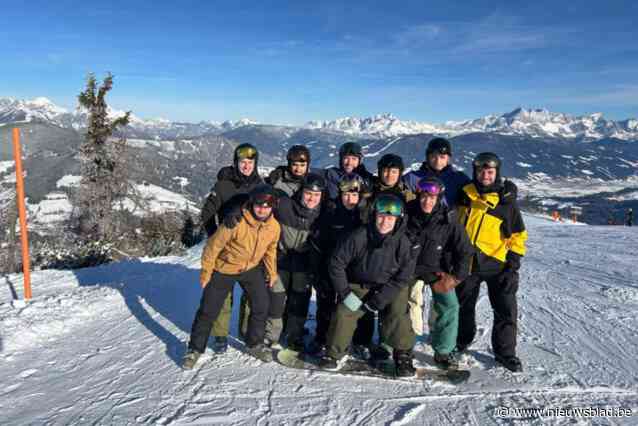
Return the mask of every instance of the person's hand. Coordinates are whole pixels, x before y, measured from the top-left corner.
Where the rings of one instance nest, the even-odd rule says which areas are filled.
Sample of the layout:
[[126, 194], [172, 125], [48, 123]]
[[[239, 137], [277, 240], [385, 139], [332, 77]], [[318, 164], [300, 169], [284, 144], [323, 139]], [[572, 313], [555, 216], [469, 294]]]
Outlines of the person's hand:
[[444, 272], [436, 272], [437, 277], [439, 278], [436, 282], [432, 284], [432, 290], [436, 293], [443, 294], [448, 292], [455, 288], [460, 282], [457, 278], [452, 275]]
[[200, 285], [204, 290], [208, 284], [209, 283], [212, 276], [212, 273], [209, 272], [203, 269], [202, 269], [200, 273], [200, 277], [199, 282], [200, 280]]

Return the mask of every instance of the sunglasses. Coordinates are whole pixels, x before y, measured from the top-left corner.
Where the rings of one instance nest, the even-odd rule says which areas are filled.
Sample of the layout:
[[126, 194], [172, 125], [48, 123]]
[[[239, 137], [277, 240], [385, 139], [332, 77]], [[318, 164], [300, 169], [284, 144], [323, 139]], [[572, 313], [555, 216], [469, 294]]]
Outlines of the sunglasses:
[[253, 159], [255, 158], [257, 154], [257, 150], [255, 148], [251, 147], [242, 147], [237, 150], [236, 154], [238, 159]]
[[391, 215], [397, 217], [401, 217], [403, 213], [403, 205], [401, 201], [387, 197], [379, 198], [375, 203], [375, 209], [378, 214], [384, 214]]
[[439, 185], [434, 182], [426, 181], [420, 181], [417, 185], [417, 192], [420, 193], [426, 193], [432, 195], [438, 195], [442, 193], [443, 192], [443, 188]]

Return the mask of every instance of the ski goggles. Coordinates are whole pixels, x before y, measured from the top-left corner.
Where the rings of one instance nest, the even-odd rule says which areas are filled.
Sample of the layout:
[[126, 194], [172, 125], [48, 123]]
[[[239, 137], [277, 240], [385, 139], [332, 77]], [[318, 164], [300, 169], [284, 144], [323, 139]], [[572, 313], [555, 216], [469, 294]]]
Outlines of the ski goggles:
[[360, 192], [362, 186], [360, 178], [357, 175], [352, 177], [348, 177], [344, 178], [340, 181], [338, 186], [341, 193], [352, 192]]
[[418, 193], [425, 193], [438, 196], [444, 191], [444, 187], [436, 182], [426, 180], [422, 180], [418, 182], [416, 189]]
[[255, 205], [263, 207], [273, 207], [276, 202], [276, 197], [270, 194], [259, 194], [254, 197], [253, 201], [253, 205]]
[[495, 155], [491, 153], [485, 153], [483, 154], [479, 154], [473, 161], [473, 165], [476, 169], [491, 168], [499, 168], [500, 164], [499, 158]]
[[382, 214], [391, 215], [397, 217], [401, 217], [403, 213], [403, 204], [401, 200], [395, 197], [389, 196], [380, 196], [375, 202], [374, 208], [377, 214]]
[[245, 147], [238, 148], [236, 152], [236, 155], [238, 159], [253, 159], [257, 156], [257, 151], [254, 147], [250, 146], [243, 146]]

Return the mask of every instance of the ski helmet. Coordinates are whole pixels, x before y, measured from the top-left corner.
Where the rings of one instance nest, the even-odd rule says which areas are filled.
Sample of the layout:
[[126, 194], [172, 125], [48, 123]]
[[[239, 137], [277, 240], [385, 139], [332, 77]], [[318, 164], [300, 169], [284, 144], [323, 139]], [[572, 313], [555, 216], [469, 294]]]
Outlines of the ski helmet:
[[294, 162], [305, 162], [309, 164], [311, 160], [310, 151], [306, 146], [302, 145], [294, 145], [287, 151], [287, 159], [288, 165]]
[[363, 155], [362, 153], [362, 149], [361, 145], [355, 142], [347, 142], [340, 146], [339, 153], [340, 161], [342, 161], [344, 157], [350, 155], [355, 156], [361, 159]]
[[340, 193], [353, 192], [361, 192], [363, 188], [364, 184], [362, 178], [358, 175], [353, 173], [349, 175], [344, 175], [339, 182], [338, 187]]
[[452, 151], [450, 142], [444, 138], [438, 137], [429, 141], [428, 146], [426, 150], [426, 157], [433, 153], [452, 155]]
[[377, 214], [388, 214], [397, 217], [403, 217], [404, 207], [403, 202], [400, 197], [392, 193], [380, 193], [377, 197], [374, 203], [374, 212]]
[[422, 194], [426, 193], [431, 195], [435, 195], [440, 197], [445, 191], [445, 186], [441, 180], [436, 177], [432, 176], [430, 177], [426, 177], [418, 181], [416, 188], [417, 194]]
[[386, 168], [399, 168], [401, 175], [404, 169], [404, 165], [403, 161], [401, 157], [395, 154], [384, 154], [380, 159], [377, 164], [378, 170], [378, 175], [381, 176], [382, 170]]
[[258, 152], [256, 147], [247, 143], [238, 145], [235, 149], [234, 154], [234, 164], [236, 168], [240, 160], [245, 159], [251, 159], [255, 160], [255, 171], [257, 164], [258, 156]]
[[310, 173], [305, 177], [301, 186], [301, 190], [307, 190], [315, 192], [324, 192], [326, 185], [325, 180], [319, 174]]
[[498, 173], [500, 171], [501, 163], [500, 159], [495, 153], [489, 152], [484, 152], [479, 154], [474, 158], [473, 163], [473, 167], [475, 173], [478, 169], [486, 168], [496, 168]]
[[273, 189], [270, 185], [264, 184], [259, 185], [249, 192], [249, 201], [251, 206], [258, 205], [272, 207], [276, 206], [277, 198]]

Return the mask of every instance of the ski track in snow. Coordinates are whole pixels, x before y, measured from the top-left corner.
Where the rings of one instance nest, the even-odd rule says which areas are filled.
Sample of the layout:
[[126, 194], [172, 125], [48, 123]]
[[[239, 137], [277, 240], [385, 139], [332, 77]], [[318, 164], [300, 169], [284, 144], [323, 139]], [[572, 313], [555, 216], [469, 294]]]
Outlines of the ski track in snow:
[[[21, 275], [12, 275], [1, 278], [4, 297], [0, 299], [0, 425], [41, 424], [296, 424], [359, 425], [462, 424], [473, 425], [514, 423], [513, 419], [497, 419], [495, 408], [620, 407], [633, 409], [633, 418], [535, 418], [517, 419], [531, 424], [635, 424], [638, 411], [638, 276], [634, 264], [638, 247], [637, 228], [571, 226], [526, 216], [530, 237], [528, 254], [523, 263], [519, 293], [519, 351], [526, 371], [514, 375], [495, 365], [490, 349], [491, 311], [484, 287], [477, 306], [478, 334], [464, 361], [473, 371], [468, 383], [458, 386], [340, 376], [318, 372], [287, 369], [277, 364], [265, 365], [241, 352], [242, 342], [233, 338], [229, 352], [215, 357], [209, 350], [192, 372], [184, 372], [178, 367], [200, 295], [197, 279], [201, 246], [194, 248], [184, 257], [151, 258], [73, 271], [34, 271], [32, 280], [35, 298], [24, 307], [11, 305], [12, 290], [21, 295]], [[421, 339], [417, 346], [417, 363], [431, 364], [432, 349]]]

